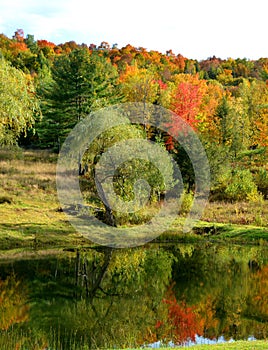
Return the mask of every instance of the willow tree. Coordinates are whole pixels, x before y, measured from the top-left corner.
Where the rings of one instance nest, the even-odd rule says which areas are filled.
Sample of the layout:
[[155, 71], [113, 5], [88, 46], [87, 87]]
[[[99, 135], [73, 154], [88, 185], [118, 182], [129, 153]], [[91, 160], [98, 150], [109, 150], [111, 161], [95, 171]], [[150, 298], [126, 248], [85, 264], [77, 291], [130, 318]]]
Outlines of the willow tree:
[[7, 145], [15, 144], [17, 140], [22, 133], [26, 134], [27, 130], [33, 126], [35, 122], [35, 118], [40, 112], [39, 107], [39, 103], [35, 95], [35, 89], [30, 77], [19, 70], [13, 67], [3, 59], [0, 59], [0, 144]]

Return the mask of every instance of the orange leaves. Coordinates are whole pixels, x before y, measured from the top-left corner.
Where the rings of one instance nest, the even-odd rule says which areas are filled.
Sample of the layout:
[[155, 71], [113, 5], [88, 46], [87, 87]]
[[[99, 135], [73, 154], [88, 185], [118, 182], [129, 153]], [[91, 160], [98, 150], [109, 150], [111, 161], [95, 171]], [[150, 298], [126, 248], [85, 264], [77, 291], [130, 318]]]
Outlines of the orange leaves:
[[53, 43], [46, 40], [37, 40], [37, 43], [39, 48], [43, 48], [48, 47], [54, 49], [55, 46], [57, 46]]
[[19, 53], [19, 52], [28, 50], [28, 48], [24, 41], [24, 32], [22, 29], [18, 29], [15, 33], [13, 37], [13, 41], [11, 42], [9, 46], [11, 51], [13, 52], [13, 55], [18, 55]]
[[[199, 79], [199, 75], [179, 74], [174, 78], [175, 87], [171, 93], [171, 99], [169, 108], [175, 113], [171, 121], [168, 122], [168, 126], [173, 136], [177, 136], [182, 131], [184, 121], [194, 129], [199, 131], [206, 135], [206, 137], [215, 139], [215, 137], [219, 138], [219, 123], [216, 112], [219, 105], [225, 93], [223, 88], [218, 82], [209, 82], [203, 79]], [[166, 142], [168, 149], [172, 149], [173, 145], [170, 137]]]
[[10, 44], [10, 48], [13, 53], [17, 55], [18, 53], [19, 55], [19, 52], [28, 50], [28, 49], [27, 45], [23, 42], [13, 42]]
[[18, 42], [22, 43], [24, 40], [24, 33], [23, 29], [17, 29], [17, 30], [14, 34], [13, 39]]
[[268, 313], [268, 302], [267, 304], [268, 296], [268, 265], [266, 265], [259, 270], [254, 277], [255, 285], [254, 292], [252, 300], [252, 306], [256, 314], [262, 315], [266, 317], [267, 317]]
[[198, 314], [198, 320], [199, 326], [202, 332], [200, 333], [211, 339], [217, 337], [217, 330], [219, 326], [220, 320], [216, 317], [215, 313], [214, 304], [214, 298], [210, 295], [209, 295], [201, 301], [198, 305], [196, 309], [196, 311]]

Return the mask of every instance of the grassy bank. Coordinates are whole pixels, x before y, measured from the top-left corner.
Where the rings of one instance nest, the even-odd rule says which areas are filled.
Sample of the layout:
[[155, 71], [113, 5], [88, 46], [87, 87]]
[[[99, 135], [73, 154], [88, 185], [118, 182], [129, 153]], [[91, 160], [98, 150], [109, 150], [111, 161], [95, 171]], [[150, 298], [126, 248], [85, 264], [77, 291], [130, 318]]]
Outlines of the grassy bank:
[[[268, 347], [268, 341], [238, 341], [236, 342], [230, 343], [226, 343], [214, 345], [199, 345], [191, 347], [188, 348], [189, 349], [198, 350], [205, 350], [222, 349], [227, 350], [231, 349], [240, 350], [253, 350], [264, 349], [266, 350]], [[165, 347], [166, 348], [158, 348], [159, 350], [176, 349], [176, 348], [169, 348]], [[187, 347], [183, 347], [184, 349], [188, 349], [187, 348]], [[178, 349], [180, 349], [181, 348], [177, 348]]]
[[[87, 245], [91, 243], [81, 235], [77, 233], [68, 221], [66, 215], [61, 211], [57, 197], [55, 176], [57, 155], [47, 151], [0, 151], [0, 249], [4, 250], [25, 247], [38, 249], [68, 246]], [[268, 240], [268, 201], [257, 203], [227, 203], [217, 202], [209, 203], [204, 212], [202, 220], [195, 227], [191, 233], [183, 234], [181, 230], [183, 219], [178, 219], [169, 230], [159, 237], [158, 241], [199, 242], [210, 240], [219, 242], [228, 241], [239, 243], [267, 244]]]
[[56, 167], [56, 158], [54, 154], [42, 151], [26, 152], [13, 153], [1, 152], [0, 169], [0, 181], [1, 185], [0, 200], [0, 233], [1, 249], [10, 249], [18, 247], [32, 247], [37, 248], [46, 246], [50, 247], [54, 246], [75, 244], [83, 240], [74, 230], [67, 220], [66, 215], [59, 210], [59, 204], [57, 200], [56, 191], [55, 175]]

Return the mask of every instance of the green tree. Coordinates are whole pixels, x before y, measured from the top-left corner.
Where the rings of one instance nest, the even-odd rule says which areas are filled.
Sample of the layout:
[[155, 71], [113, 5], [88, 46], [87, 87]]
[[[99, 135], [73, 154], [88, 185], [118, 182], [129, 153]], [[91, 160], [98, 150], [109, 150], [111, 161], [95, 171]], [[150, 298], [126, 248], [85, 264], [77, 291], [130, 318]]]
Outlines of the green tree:
[[40, 115], [39, 102], [35, 95], [35, 89], [30, 77], [26, 75], [21, 71], [13, 67], [3, 59], [0, 59], [0, 144], [5, 144], [9, 145], [15, 143], [23, 131], [26, 135], [27, 130], [34, 125], [36, 116]]
[[42, 106], [44, 115], [44, 120], [39, 126], [39, 134], [42, 142], [45, 142], [47, 146], [53, 146], [59, 148], [63, 140], [74, 126], [78, 122], [93, 110], [113, 103], [118, 100], [116, 88], [117, 76], [117, 72], [110, 62], [101, 56], [96, 52], [91, 53], [85, 48], [74, 50], [69, 54], [56, 57], [52, 70], [52, 81], [40, 92], [43, 98], [43, 102]]
[[[172, 163], [162, 156], [166, 151], [163, 147], [163, 154], [161, 153], [144, 148], [146, 137], [146, 133], [142, 126], [128, 125], [121, 125], [110, 129], [95, 139], [88, 148], [83, 156], [82, 163], [82, 169], [88, 168], [88, 172], [81, 180], [81, 187], [87, 202], [94, 206], [98, 206], [101, 211], [104, 210], [104, 215], [103, 220], [110, 225], [120, 225], [129, 222], [133, 224], [148, 221], [148, 213], [145, 207], [151, 208], [150, 215], [153, 215], [152, 206], [148, 205], [153, 203], [159, 198], [161, 194], [170, 189], [174, 184]], [[111, 183], [116, 195], [117, 206], [121, 210], [115, 211], [110, 209], [107, 203], [114, 207], [106, 196], [111, 190]], [[149, 184], [150, 188], [144, 188], [144, 184], [138, 180], [144, 180]], [[135, 139], [136, 151], [133, 151], [134, 144], [126, 142]], [[136, 211], [129, 210], [127, 214], [124, 210], [128, 205]], [[157, 163], [158, 162], [162, 164], [161, 172]], [[130, 149], [135, 155], [135, 157], [130, 155]], [[100, 161], [103, 156], [105, 160], [103, 164]], [[142, 149], [143, 154], [139, 153], [138, 149]]]

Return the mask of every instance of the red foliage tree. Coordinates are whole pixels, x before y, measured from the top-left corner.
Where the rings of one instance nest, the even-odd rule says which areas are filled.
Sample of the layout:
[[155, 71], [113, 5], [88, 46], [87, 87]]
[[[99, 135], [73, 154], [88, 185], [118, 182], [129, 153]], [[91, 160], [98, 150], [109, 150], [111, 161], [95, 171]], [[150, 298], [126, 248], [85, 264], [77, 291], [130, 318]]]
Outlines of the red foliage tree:
[[[168, 121], [166, 125], [169, 129], [173, 137], [177, 137], [180, 132], [187, 133], [187, 128], [185, 122], [190, 126], [195, 129], [196, 125], [199, 121], [196, 117], [197, 117], [202, 101], [202, 94], [200, 90], [198, 85], [195, 85], [189, 82], [180, 82], [177, 87], [172, 97], [170, 109], [175, 113], [170, 116], [170, 120]], [[167, 149], [171, 150], [174, 148], [174, 144], [172, 136], [168, 136], [166, 141], [166, 145]]]
[[14, 34], [12, 38], [13, 40], [10, 44], [10, 48], [14, 56], [19, 55], [17, 54], [21, 51], [26, 51], [28, 48], [24, 41], [24, 32], [22, 29], [18, 29]]
[[[196, 119], [202, 99], [202, 94], [200, 93], [199, 86], [192, 84], [188, 82], [181, 82], [178, 86], [173, 97], [173, 100], [171, 104], [171, 108], [176, 114], [190, 125], [190, 126], [195, 127], [196, 123], [199, 121]], [[178, 132], [177, 127], [177, 123], [172, 124], [172, 130], [176, 133]]]

